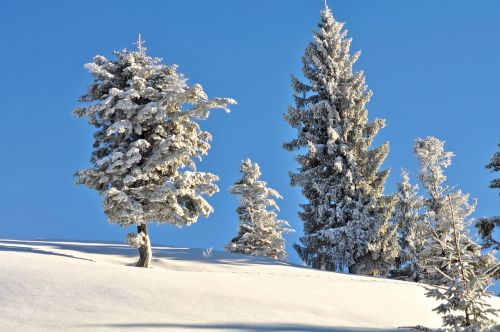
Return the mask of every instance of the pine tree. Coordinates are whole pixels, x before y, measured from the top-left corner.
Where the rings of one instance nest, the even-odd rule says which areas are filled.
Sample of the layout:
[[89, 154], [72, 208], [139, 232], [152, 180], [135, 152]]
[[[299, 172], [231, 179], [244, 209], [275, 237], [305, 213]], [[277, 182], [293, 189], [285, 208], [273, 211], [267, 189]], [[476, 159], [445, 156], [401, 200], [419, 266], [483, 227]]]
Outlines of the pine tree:
[[363, 72], [353, 72], [353, 66], [360, 54], [349, 55], [351, 40], [347, 38], [343, 25], [335, 20], [327, 7], [322, 11], [318, 32], [314, 33], [313, 41], [308, 45], [302, 60], [303, 64], [302, 71], [308, 82], [304, 83], [292, 76], [292, 86], [294, 90], [295, 106], [290, 106], [284, 119], [297, 131], [297, 137], [283, 146], [288, 151], [307, 149], [306, 153], [298, 155], [296, 159], [299, 164], [298, 173], [290, 173], [292, 185], [300, 186], [308, 202], [302, 206], [303, 210], [299, 215], [304, 223], [304, 235], [301, 239], [301, 245], [295, 245], [295, 249], [306, 264], [315, 268], [336, 271], [348, 270], [355, 273], [383, 275], [389, 271], [397, 254], [396, 230], [389, 224], [394, 202], [394, 198], [383, 196], [384, 184], [389, 171], [377, 171], [388, 154], [388, 143], [371, 150], [369, 148], [378, 131], [385, 126], [384, 120], [378, 119], [368, 123], [368, 113], [365, 107], [372, 94], [366, 86]]
[[239, 196], [240, 205], [236, 210], [239, 216], [240, 223], [238, 235], [228, 244], [226, 245], [226, 249], [231, 252], [239, 253], [257, 256], [264, 256], [279, 259], [287, 256], [283, 234], [289, 232], [293, 231], [285, 220], [278, 220], [277, 217], [278, 206], [273, 198], [282, 198], [277, 191], [266, 187], [267, 183], [259, 179], [261, 173], [258, 163], [252, 163], [250, 159], [242, 161], [240, 171], [244, 176], [230, 188], [230, 193]]
[[[493, 248], [496, 250], [500, 249], [500, 242], [499, 242], [493, 238], [494, 231], [496, 227], [500, 226], [500, 216], [496, 216], [492, 217], [486, 218], [481, 218], [477, 221], [475, 225], [483, 241], [483, 248]], [[500, 151], [494, 154], [489, 164], [486, 165], [486, 168], [492, 171], [496, 172], [500, 171]], [[491, 181], [490, 188], [500, 188], [500, 177]], [[498, 145], [500, 146], [500, 142]]]
[[445, 279], [444, 288], [436, 288], [429, 291], [426, 295], [435, 297], [438, 301], [445, 301], [433, 310], [443, 315], [443, 322], [445, 326], [456, 327], [467, 327], [474, 328], [478, 331], [483, 331], [496, 322], [491, 318], [500, 311], [492, 308], [485, 300], [491, 294], [486, 290], [492, 281], [492, 276], [499, 268], [498, 261], [490, 255], [481, 255], [477, 244], [472, 241], [464, 225], [459, 218], [455, 218], [455, 213], [458, 209], [453, 205], [453, 197], [449, 194], [446, 198], [444, 209], [449, 208], [452, 230], [450, 239], [444, 239], [433, 226], [432, 231], [434, 241], [433, 246], [438, 247], [442, 254], [433, 258], [436, 269]]
[[[457, 219], [461, 224], [475, 210], [475, 204], [469, 204], [469, 194], [462, 194], [460, 190], [455, 191], [449, 186], [445, 184], [446, 178], [444, 174], [444, 170], [451, 165], [451, 160], [454, 154], [444, 150], [444, 142], [434, 137], [430, 136], [424, 139], [417, 139], [415, 142], [414, 151], [420, 164], [419, 177], [428, 196], [425, 200], [425, 206], [424, 219], [428, 226], [434, 230], [440, 242], [449, 243], [452, 237], [452, 221], [449, 208], [446, 201], [449, 195], [453, 201], [454, 212]], [[421, 263], [428, 266], [424, 280], [425, 283], [441, 285], [446, 282], [442, 274], [435, 270], [433, 261], [438, 257], [443, 257], [444, 254], [438, 245], [430, 245], [421, 254]], [[428, 234], [432, 244], [436, 242], [435, 241], [432, 234]]]
[[477, 221], [475, 225], [481, 238], [483, 242], [482, 244], [483, 248], [488, 249], [486, 248], [491, 248], [495, 250], [500, 250], [500, 242], [493, 238], [493, 235], [495, 228], [500, 226], [500, 216], [496, 216], [494, 217], [490, 217], [486, 218], [486, 217], [481, 218]]
[[[417, 139], [415, 143], [415, 152], [420, 162], [420, 178], [428, 195], [424, 204], [424, 220], [432, 231], [430, 235], [430, 244], [424, 249], [420, 255], [421, 264], [426, 267], [423, 282], [438, 285], [446, 285], [448, 281], [445, 275], [451, 275], [450, 266], [446, 262], [447, 253], [443, 249], [443, 245], [453, 245], [455, 228], [458, 227], [458, 231], [465, 232], [465, 228], [469, 225], [469, 217], [475, 209], [476, 202], [469, 203], [469, 194], [465, 194], [445, 184], [446, 178], [443, 170], [450, 166], [453, 153], [444, 150], [444, 142], [432, 136], [424, 139]], [[474, 262], [476, 271], [485, 270], [488, 266], [495, 265], [496, 259], [490, 255], [481, 255], [480, 248], [468, 235], [463, 241], [469, 241], [462, 246], [472, 255], [477, 258]], [[440, 261], [444, 265], [437, 265]]]
[[184, 76], [177, 72], [177, 66], [168, 66], [161, 64], [161, 59], [148, 56], [139, 35], [138, 51], [115, 51], [116, 60], [109, 60], [99, 54], [93, 61], [85, 66], [95, 78], [87, 93], [78, 99], [87, 105], [73, 111], [76, 116], [87, 119], [96, 129], [94, 148], [91, 159], [92, 167], [75, 173], [78, 182], [98, 191], [102, 197], [104, 210], [109, 221], [124, 226], [137, 225], [137, 234], [129, 234], [128, 242], [139, 249], [140, 258], [136, 266], [149, 267], [151, 258], [151, 249], [147, 226], [151, 222], [172, 224], [178, 226], [189, 225], [197, 221], [198, 215], [207, 216], [214, 210], [202, 195], [211, 195], [219, 190], [214, 182], [219, 178], [214, 174], [197, 171], [194, 158], [201, 158], [210, 149], [211, 134], [201, 130], [197, 121], [207, 119], [212, 108], [221, 108], [229, 112], [227, 106], [236, 102], [229, 98], [208, 98], [200, 85], [188, 85]]
[[420, 213], [423, 206], [423, 197], [418, 194], [418, 185], [412, 185], [409, 180], [409, 175], [408, 171], [403, 169], [401, 176], [402, 180], [398, 184], [397, 201], [394, 211], [393, 222], [398, 231], [399, 254], [396, 260], [396, 269], [392, 272], [393, 276], [405, 280], [418, 281], [422, 279], [423, 268], [420, 263], [420, 255], [426, 246], [429, 233], [428, 227], [424, 222]]
[[[500, 170], [500, 151], [497, 151], [492, 157], [490, 163], [486, 165], [486, 168], [491, 170], [493, 172], [499, 172]], [[498, 178], [491, 181], [490, 186], [492, 188], [500, 188], [500, 178]], [[499, 148], [500, 147], [500, 143], [498, 143]]]

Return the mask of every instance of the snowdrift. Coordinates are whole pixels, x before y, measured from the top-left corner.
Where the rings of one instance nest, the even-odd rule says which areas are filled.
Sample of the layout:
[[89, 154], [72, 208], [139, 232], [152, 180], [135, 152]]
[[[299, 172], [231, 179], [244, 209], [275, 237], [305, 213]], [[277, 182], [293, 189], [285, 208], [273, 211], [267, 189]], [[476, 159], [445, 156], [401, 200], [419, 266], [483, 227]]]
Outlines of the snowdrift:
[[[0, 330], [11, 331], [255, 331], [402, 331], [401, 327], [414, 326], [420, 324], [430, 327], [439, 327], [442, 319], [431, 310], [438, 304], [425, 296], [425, 286], [406, 282], [319, 271], [268, 259], [218, 252], [204, 258], [201, 249], [153, 247], [153, 269], [144, 269], [133, 267], [137, 254], [135, 249], [120, 244], [47, 241], [0, 240]], [[494, 297], [491, 301], [495, 307], [500, 308], [500, 300]]]

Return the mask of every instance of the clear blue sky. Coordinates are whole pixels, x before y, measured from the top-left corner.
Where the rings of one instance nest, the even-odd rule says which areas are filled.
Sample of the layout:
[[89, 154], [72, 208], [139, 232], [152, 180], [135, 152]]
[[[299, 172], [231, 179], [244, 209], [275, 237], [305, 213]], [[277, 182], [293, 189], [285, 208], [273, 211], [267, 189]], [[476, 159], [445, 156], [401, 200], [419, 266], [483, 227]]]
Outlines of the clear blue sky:
[[[132, 47], [141, 31], [150, 55], [162, 57], [167, 64], [178, 64], [191, 83], [201, 83], [210, 96], [231, 97], [238, 101], [231, 114], [216, 112], [202, 126], [213, 133], [213, 147], [199, 167], [219, 175], [221, 191], [210, 199], [216, 211], [211, 217], [183, 229], [162, 225], [151, 229], [152, 243], [205, 248], [221, 249], [237, 231], [236, 199], [228, 194], [227, 188], [238, 178], [240, 161], [248, 157], [260, 164], [264, 180], [283, 194], [281, 217], [288, 220], [297, 232], [287, 237], [290, 260], [298, 263], [298, 258], [291, 246], [302, 233], [302, 225], [297, 216], [302, 198], [299, 189], [290, 187], [288, 173], [296, 167], [292, 154], [281, 149], [282, 143], [292, 138], [295, 132], [281, 119], [292, 99], [289, 74], [300, 72], [302, 54], [318, 22], [323, 0], [272, 0], [236, 1], [232, 0], [148, 1], [17, 1], [2, 2], [0, 13], [1, 48], [0, 63], [1, 131], [0, 237], [27, 239], [37, 238], [123, 241], [127, 229], [106, 222], [97, 193], [74, 183], [73, 172], [89, 165], [93, 130], [86, 122], [70, 115], [92, 78], [82, 66], [98, 54], [112, 58], [112, 51]], [[386, 187], [387, 194], [394, 191], [401, 167], [409, 168], [415, 174], [417, 164], [411, 150], [414, 138], [433, 135], [445, 140], [457, 157], [447, 173], [450, 183], [478, 198], [476, 217], [500, 214], [498, 190], [488, 189], [488, 183], [494, 176], [484, 168], [500, 140], [500, 1], [439, 1], [431, 0], [409, 1], [333, 1], [328, 2], [338, 20], [345, 22], [353, 40], [352, 49], [363, 51], [356, 68], [365, 70], [368, 85], [375, 94], [368, 106], [370, 118], [381, 117], [387, 119], [387, 127], [378, 134], [376, 144], [390, 140], [390, 154], [384, 165], [393, 169]]]

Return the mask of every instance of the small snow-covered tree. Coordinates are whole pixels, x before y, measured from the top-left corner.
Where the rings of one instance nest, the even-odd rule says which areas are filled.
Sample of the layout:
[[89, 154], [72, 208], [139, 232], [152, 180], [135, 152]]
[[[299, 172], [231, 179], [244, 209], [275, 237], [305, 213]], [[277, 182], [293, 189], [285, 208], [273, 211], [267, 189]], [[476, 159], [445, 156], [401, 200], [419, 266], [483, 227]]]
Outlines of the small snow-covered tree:
[[[451, 160], [454, 154], [444, 150], [444, 142], [434, 137], [430, 136], [424, 139], [417, 139], [415, 142], [414, 151], [420, 164], [419, 177], [427, 194], [425, 201], [425, 211], [423, 217], [426, 223], [433, 228], [441, 242], [448, 243], [452, 235], [452, 227], [450, 211], [446, 203], [447, 195], [453, 194], [454, 206], [461, 211], [456, 210], [456, 216], [461, 222], [474, 211], [474, 206], [468, 203], [468, 195], [464, 195], [459, 191], [452, 192], [452, 188], [445, 184], [446, 178], [444, 174], [444, 170], [451, 165]], [[440, 250], [440, 246], [428, 246], [421, 254], [421, 263], [427, 267], [425, 276], [423, 281], [432, 284], [442, 284], [446, 282], [441, 274], [434, 267], [435, 257], [441, 257], [445, 254]], [[431, 243], [435, 242], [429, 233]]]
[[257, 256], [264, 256], [279, 259], [287, 256], [283, 234], [289, 232], [293, 231], [285, 220], [281, 220], [277, 219], [278, 206], [273, 198], [282, 198], [276, 190], [267, 188], [267, 183], [259, 179], [261, 173], [258, 163], [252, 163], [250, 159], [242, 161], [240, 171], [244, 176], [230, 188], [230, 193], [239, 196], [240, 205], [236, 210], [239, 216], [240, 223], [238, 235], [228, 244], [226, 245], [226, 249], [231, 252], [239, 253]]
[[397, 200], [393, 217], [393, 222], [398, 231], [399, 254], [396, 260], [396, 269], [391, 272], [395, 277], [407, 280], [418, 281], [422, 279], [423, 268], [420, 262], [420, 254], [424, 249], [428, 242], [429, 230], [420, 213], [424, 203], [423, 197], [418, 194], [418, 185], [411, 185], [408, 170], [403, 169], [401, 175], [401, 182], [398, 183]]
[[477, 244], [472, 241], [464, 224], [460, 218], [456, 219], [454, 213], [460, 209], [452, 205], [454, 200], [449, 194], [443, 203], [447, 203], [443, 208], [448, 208], [451, 222], [451, 233], [450, 239], [444, 239], [432, 225], [431, 226], [434, 241], [433, 246], [438, 248], [442, 254], [431, 258], [437, 271], [444, 277], [446, 288], [436, 288], [431, 290], [426, 294], [444, 302], [433, 310], [443, 315], [443, 322], [445, 326], [456, 327], [472, 327], [482, 332], [495, 323], [492, 317], [500, 311], [491, 307], [485, 300], [491, 294], [486, 290], [492, 281], [492, 275], [500, 268], [497, 260], [490, 255], [481, 255]]
[[104, 210], [109, 221], [124, 226], [137, 225], [137, 234], [129, 234], [128, 242], [139, 249], [140, 258], [136, 266], [149, 267], [151, 258], [151, 247], [146, 225], [151, 222], [172, 224], [178, 226], [189, 225], [197, 221], [198, 215], [207, 216], [214, 210], [202, 195], [211, 195], [219, 190], [214, 182], [219, 178], [211, 173], [197, 171], [194, 158], [201, 158], [210, 149], [211, 134], [201, 130], [197, 121], [207, 119], [212, 108], [221, 108], [229, 112], [228, 105], [236, 103], [230, 98], [208, 98], [200, 85], [188, 85], [184, 76], [176, 71], [178, 67], [162, 65], [161, 59], [148, 56], [139, 36], [138, 51], [115, 51], [116, 60], [109, 60], [98, 54], [91, 63], [84, 65], [95, 78], [87, 93], [78, 99], [87, 105], [73, 111], [76, 116], [87, 119], [96, 129], [94, 148], [91, 159], [92, 167], [75, 173], [78, 182], [98, 191], [102, 197]]
[[[445, 184], [446, 177], [443, 171], [451, 165], [451, 160], [453, 153], [444, 150], [444, 142], [431, 136], [424, 139], [417, 139], [415, 143], [415, 152], [420, 163], [420, 178], [428, 195], [424, 204], [424, 220], [432, 231], [430, 244], [420, 254], [421, 263], [426, 269], [423, 281], [430, 284], [445, 285], [448, 281], [444, 274], [450, 275], [450, 267], [445, 259], [447, 255], [443, 248], [443, 244], [453, 245], [455, 228], [462, 233], [469, 223], [468, 218], [475, 209], [476, 202], [469, 203], [469, 194], [465, 194]], [[479, 258], [474, 261], [476, 271], [483, 270], [492, 263], [493, 256], [480, 254], [480, 249], [470, 237], [464, 237], [464, 241], [471, 242], [463, 246], [472, 255]]]
[[290, 173], [292, 185], [300, 186], [307, 201], [299, 215], [304, 223], [304, 236], [300, 239], [301, 245], [295, 245], [295, 249], [306, 264], [315, 268], [336, 271], [348, 270], [354, 273], [384, 275], [391, 269], [397, 253], [396, 229], [389, 223], [395, 199], [383, 195], [384, 186], [389, 170], [378, 170], [388, 153], [388, 143], [370, 150], [370, 146], [378, 131], [386, 125], [380, 118], [368, 123], [367, 105], [372, 93], [367, 89], [363, 72], [353, 72], [353, 66], [360, 53], [350, 54], [351, 39], [347, 38], [343, 25], [335, 20], [330, 9], [326, 7], [322, 12], [318, 32], [314, 33], [313, 41], [308, 45], [302, 60], [303, 64], [302, 71], [307, 81], [304, 83], [292, 76], [295, 104], [289, 107], [285, 119], [297, 132], [297, 137], [283, 146], [290, 151], [307, 149], [305, 153], [295, 156], [299, 166], [297, 173]]

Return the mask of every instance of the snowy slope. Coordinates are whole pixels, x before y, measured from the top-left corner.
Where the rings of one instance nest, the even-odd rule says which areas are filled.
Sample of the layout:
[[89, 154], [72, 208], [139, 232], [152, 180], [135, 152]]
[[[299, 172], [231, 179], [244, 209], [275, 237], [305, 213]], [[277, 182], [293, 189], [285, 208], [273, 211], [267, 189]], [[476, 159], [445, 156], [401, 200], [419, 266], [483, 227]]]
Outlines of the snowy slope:
[[[424, 295], [425, 288], [418, 284], [318, 271], [266, 259], [216, 252], [210, 258], [204, 258], [200, 249], [154, 247], [153, 269], [143, 269], [132, 267], [137, 251], [125, 245], [97, 243], [0, 240], [0, 331], [219, 331], [401, 331], [398, 327], [421, 324], [432, 327], [440, 326], [440, 317], [430, 310], [437, 304]], [[500, 309], [500, 299], [494, 298], [491, 302]]]

